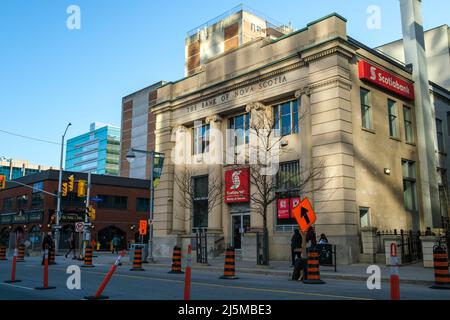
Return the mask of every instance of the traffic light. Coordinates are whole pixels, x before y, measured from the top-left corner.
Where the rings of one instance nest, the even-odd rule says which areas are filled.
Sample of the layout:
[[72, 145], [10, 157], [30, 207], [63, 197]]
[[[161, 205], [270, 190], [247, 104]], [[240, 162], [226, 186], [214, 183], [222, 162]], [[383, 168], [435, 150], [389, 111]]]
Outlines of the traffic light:
[[65, 197], [67, 196], [68, 186], [68, 185], [65, 181], [62, 185], [62, 196]]
[[4, 175], [0, 175], [0, 189], [5, 189], [6, 185], [6, 176]]
[[86, 182], [83, 180], [79, 180], [78, 183], [78, 193], [77, 191], [78, 197], [85, 197], [86, 195]]
[[88, 215], [90, 219], [91, 220], [95, 220], [96, 218], [96, 210], [91, 206], [89, 206], [87, 210], [88, 211]]
[[69, 175], [68, 181], [69, 179], [68, 186], [68, 191], [71, 192], [73, 191], [74, 187], [74, 177], [72, 174], [70, 177]]

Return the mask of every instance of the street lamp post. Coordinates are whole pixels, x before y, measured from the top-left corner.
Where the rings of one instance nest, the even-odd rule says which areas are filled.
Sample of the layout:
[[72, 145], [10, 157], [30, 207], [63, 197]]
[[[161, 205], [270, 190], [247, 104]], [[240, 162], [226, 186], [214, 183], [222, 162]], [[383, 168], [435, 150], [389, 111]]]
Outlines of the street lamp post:
[[148, 258], [150, 262], [154, 262], [153, 253], [153, 216], [154, 182], [154, 160], [156, 157], [163, 160], [164, 158], [164, 154], [153, 151], [147, 151], [131, 148], [128, 152], [126, 156], [127, 160], [131, 163], [136, 159], [136, 153], [145, 154], [150, 157], [150, 184], [149, 217], [149, 239], [148, 243], [149, 249], [149, 258]]
[[55, 256], [58, 252], [59, 246], [60, 228], [61, 229], [60, 223], [61, 215], [61, 193], [62, 183], [63, 167], [64, 145], [65, 136], [69, 127], [72, 123], [69, 123], [66, 128], [63, 135], [62, 136], [61, 146], [60, 165], [59, 177], [58, 188], [57, 205], [56, 214], [56, 225], [54, 226], [55, 232]]

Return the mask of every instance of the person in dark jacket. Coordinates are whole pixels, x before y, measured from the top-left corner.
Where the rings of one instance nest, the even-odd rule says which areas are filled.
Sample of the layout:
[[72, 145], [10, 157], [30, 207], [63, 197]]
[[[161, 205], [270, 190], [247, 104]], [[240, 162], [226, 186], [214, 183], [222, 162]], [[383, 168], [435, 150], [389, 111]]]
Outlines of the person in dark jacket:
[[318, 244], [317, 243], [316, 234], [313, 226], [310, 226], [310, 227], [307, 232], [306, 237], [306, 242], [309, 248], [314, 247]]
[[45, 257], [45, 250], [47, 250], [49, 251], [49, 253], [53, 246], [53, 242], [52, 233], [50, 232], [48, 232], [46, 236], [44, 238], [42, 243], [43, 257], [42, 261], [42, 265], [44, 265]]
[[301, 258], [302, 241], [302, 237], [298, 229], [296, 229], [291, 239], [291, 251], [292, 263], [292, 267], [296, 266], [295, 265], [295, 263], [296, 257]]

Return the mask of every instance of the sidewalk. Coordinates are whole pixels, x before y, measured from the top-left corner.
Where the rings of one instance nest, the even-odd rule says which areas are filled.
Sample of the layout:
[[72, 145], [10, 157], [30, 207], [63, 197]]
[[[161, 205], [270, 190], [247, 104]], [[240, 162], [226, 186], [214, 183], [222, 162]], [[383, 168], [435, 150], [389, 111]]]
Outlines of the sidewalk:
[[[238, 259], [236, 262], [236, 274], [242, 273], [251, 274], [263, 274], [290, 278], [293, 270], [290, 266], [290, 262], [284, 261], [271, 261], [269, 266], [257, 266], [255, 262]], [[334, 272], [334, 267], [320, 267], [322, 279], [343, 279], [361, 281], [367, 281], [370, 274], [365, 273], [369, 264], [355, 264], [351, 265], [337, 265], [337, 272]], [[400, 276], [400, 282], [404, 284], [413, 284], [430, 285], [434, 284], [434, 272], [432, 268], [423, 268], [422, 263], [400, 266], [399, 270]], [[200, 264], [195, 263], [197, 257], [193, 256], [193, 269], [223, 273], [224, 265], [224, 257], [219, 257], [208, 260], [208, 265]], [[94, 262], [108, 264], [115, 262], [116, 256], [108, 252], [94, 252]], [[144, 267], [149, 266], [161, 268], [166, 268], [169, 272], [173, 261], [169, 258], [156, 258], [156, 263], [144, 264]], [[382, 282], [390, 282], [390, 267], [384, 265], [380, 265]], [[121, 260], [125, 264], [131, 264], [130, 259], [130, 252]], [[185, 258], [182, 258], [182, 264], [183, 270], [186, 263]]]

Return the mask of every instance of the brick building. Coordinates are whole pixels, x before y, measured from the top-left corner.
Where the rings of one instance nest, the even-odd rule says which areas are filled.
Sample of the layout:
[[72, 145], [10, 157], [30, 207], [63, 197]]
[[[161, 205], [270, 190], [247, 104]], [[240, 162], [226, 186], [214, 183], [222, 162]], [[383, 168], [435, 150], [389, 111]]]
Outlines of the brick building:
[[[39, 248], [43, 234], [51, 230], [52, 217], [56, 213], [57, 198], [45, 192], [57, 195], [59, 170], [48, 170], [43, 172], [21, 178], [8, 182], [5, 189], [0, 191], [0, 240], [2, 244], [14, 245], [15, 239], [28, 240], [32, 249]], [[101, 202], [90, 202], [96, 210], [96, 218], [93, 222], [91, 238], [101, 243], [101, 249], [109, 249], [112, 237], [115, 233], [123, 238], [123, 245], [128, 241], [134, 241], [139, 238], [138, 233], [139, 220], [149, 219], [149, 181], [137, 179], [100, 175], [91, 175], [91, 198], [100, 198]], [[61, 247], [65, 248], [67, 244], [66, 240], [75, 229], [75, 222], [84, 221], [85, 203], [85, 198], [77, 198], [77, 180], [87, 180], [88, 175], [84, 173], [70, 172], [64, 171], [63, 176], [63, 181], [73, 174], [75, 178], [75, 189], [62, 199], [61, 208], [62, 213], [61, 220], [62, 231], [61, 242]], [[74, 233], [77, 240], [78, 234]], [[20, 184], [29, 185], [26, 187]]]

